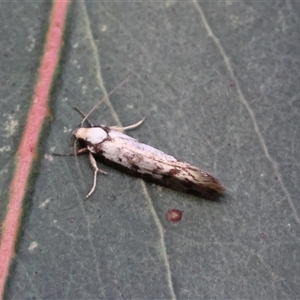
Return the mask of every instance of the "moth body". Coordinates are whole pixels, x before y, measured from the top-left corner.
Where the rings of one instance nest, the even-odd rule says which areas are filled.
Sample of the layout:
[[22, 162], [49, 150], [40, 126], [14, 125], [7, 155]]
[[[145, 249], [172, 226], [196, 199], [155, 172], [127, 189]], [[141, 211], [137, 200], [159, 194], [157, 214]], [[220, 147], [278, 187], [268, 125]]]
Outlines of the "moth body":
[[204, 171], [185, 162], [179, 160], [172, 156], [150, 146], [139, 142], [135, 139], [121, 132], [123, 129], [127, 129], [130, 127], [125, 128], [99, 126], [90, 128], [80, 128], [74, 131], [73, 133], [77, 139], [81, 139], [85, 142], [86, 148], [89, 152], [102, 158], [107, 162], [111, 162], [114, 166], [119, 166], [124, 170], [131, 174], [135, 175], [147, 180], [151, 180], [174, 189], [186, 192], [191, 191], [198, 192], [205, 196], [207, 196], [221, 193], [225, 190], [218, 180]]

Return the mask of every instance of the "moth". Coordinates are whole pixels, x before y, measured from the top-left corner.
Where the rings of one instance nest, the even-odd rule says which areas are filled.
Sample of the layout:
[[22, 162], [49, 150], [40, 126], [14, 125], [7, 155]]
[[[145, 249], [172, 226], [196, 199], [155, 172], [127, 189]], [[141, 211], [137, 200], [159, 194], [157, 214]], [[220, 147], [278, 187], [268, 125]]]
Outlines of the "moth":
[[[88, 121], [87, 117], [104, 99], [99, 103], [85, 116], [80, 110], [76, 108], [84, 117], [79, 128], [72, 132], [76, 139], [82, 142], [83, 146], [80, 150], [75, 150], [77, 154], [88, 152], [90, 162], [94, 171], [94, 179], [92, 188], [86, 196], [87, 199], [94, 191], [96, 187], [97, 173], [107, 174], [98, 168], [95, 157], [97, 157], [103, 162], [137, 177], [163, 185], [184, 192], [193, 192], [198, 193], [205, 197], [209, 198], [217, 196], [223, 193], [226, 190], [216, 178], [204, 171], [188, 163], [184, 162], [153, 147], [146, 144], [141, 143], [137, 140], [125, 134], [124, 131], [135, 128], [141, 125], [145, 118], [135, 124], [125, 127], [99, 125], [95, 126]], [[89, 127], [82, 126], [86, 120], [89, 124]]]

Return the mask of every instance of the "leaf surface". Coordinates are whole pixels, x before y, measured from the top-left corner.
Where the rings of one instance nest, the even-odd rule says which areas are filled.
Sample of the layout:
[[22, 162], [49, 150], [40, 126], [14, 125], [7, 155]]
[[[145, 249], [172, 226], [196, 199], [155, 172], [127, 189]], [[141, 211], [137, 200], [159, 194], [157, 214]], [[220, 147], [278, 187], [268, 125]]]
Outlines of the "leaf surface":
[[[75, 1], [72, 7], [61, 72], [53, 99], [53, 120], [43, 145], [44, 149], [39, 175], [35, 183], [31, 210], [25, 223], [6, 294], [8, 299], [25, 298], [78, 299], [107, 298], [165, 299], [294, 298], [299, 297], [299, 243], [300, 205], [298, 193], [299, 171], [300, 111], [298, 75], [299, 65], [299, 3], [293, 2], [153, 2], [113, 2]], [[226, 196], [216, 203], [147, 183], [99, 164], [109, 175], [98, 175], [98, 187], [90, 199], [83, 201], [92, 184], [93, 176], [87, 156], [73, 157], [54, 157], [52, 153], [71, 153], [73, 148], [72, 132], [81, 121], [81, 117], [73, 110], [74, 105], [87, 112], [108, 92], [131, 74], [128, 83], [110, 97], [110, 101], [92, 113], [90, 118], [95, 124], [130, 125], [145, 116], [146, 122], [138, 129], [128, 132], [131, 136], [203, 169], [220, 179], [227, 189]], [[7, 195], [5, 190], [12, 172], [14, 154], [27, 110], [25, 93], [29, 98], [39, 60], [37, 46], [30, 53], [30, 41], [42, 41], [43, 20], [48, 18], [49, 8], [41, 2], [25, 3], [14, 13], [15, 19], [6, 17], [7, 26], [2, 34], [8, 38], [16, 51], [10, 61], [7, 57], [1, 75], [4, 86], [2, 93], [5, 129], [2, 133], [1, 178], [2, 191], [1, 212], [3, 217]], [[167, 222], [165, 213], [174, 207], [183, 211], [182, 220], [177, 223]], [[2, 5], [9, 12], [9, 3]], [[14, 127], [8, 137], [4, 134]]]

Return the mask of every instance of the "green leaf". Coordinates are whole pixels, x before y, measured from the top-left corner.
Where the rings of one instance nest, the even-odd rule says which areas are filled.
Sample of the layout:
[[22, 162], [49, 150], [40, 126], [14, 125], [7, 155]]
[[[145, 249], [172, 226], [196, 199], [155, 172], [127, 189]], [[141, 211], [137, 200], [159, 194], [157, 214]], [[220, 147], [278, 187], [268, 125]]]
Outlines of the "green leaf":
[[[31, 211], [25, 224], [6, 294], [7, 299], [34, 298], [69, 299], [118, 298], [133, 299], [229, 299], [233, 298], [278, 299], [299, 297], [299, 225], [300, 205], [298, 193], [300, 124], [299, 85], [299, 2], [190, 2], [186, 1], [142, 2], [75, 1], [72, 8], [61, 71], [53, 101], [53, 119], [41, 162], [40, 173], [35, 183]], [[72, 132], [82, 120], [73, 107], [78, 107], [86, 112], [130, 74], [132, 75], [128, 83], [110, 97], [109, 105], [102, 104], [90, 117], [94, 124], [117, 125], [119, 121], [124, 126], [137, 122], [145, 115], [146, 121], [141, 127], [128, 133], [141, 141], [201, 168], [218, 177], [228, 191], [220, 202], [213, 202], [148, 183], [101, 165], [108, 175], [99, 175], [95, 193], [85, 202], [84, 197], [92, 186], [93, 174], [87, 156], [71, 157], [53, 157], [53, 153], [69, 153], [74, 150]], [[14, 5], [3, 2], [2, 49], [1, 94], [4, 123], [2, 134], [1, 177], [1, 208], [3, 216], [7, 195], [5, 191], [13, 165], [13, 160], [38, 65], [44, 24], [50, 11], [43, 2], [25, 3]], [[184, 210], [182, 220], [176, 223], [168, 222], [164, 215], [172, 208]], [[17, 123], [15, 131], [7, 137], [8, 128], [12, 128], [11, 115]], [[32, 51], [27, 50], [33, 39], [35, 43]]]

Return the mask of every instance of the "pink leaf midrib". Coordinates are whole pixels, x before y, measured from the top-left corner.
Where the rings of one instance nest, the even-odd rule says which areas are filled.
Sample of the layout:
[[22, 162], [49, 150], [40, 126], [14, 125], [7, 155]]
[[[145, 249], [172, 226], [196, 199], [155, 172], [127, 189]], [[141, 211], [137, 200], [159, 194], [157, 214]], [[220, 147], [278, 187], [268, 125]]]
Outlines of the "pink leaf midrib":
[[0, 244], [0, 297], [3, 296], [5, 285], [9, 272], [10, 263], [14, 255], [14, 250], [19, 230], [22, 213], [22, 206], [27, 187], [28, 181], [32, 167], [37, 151], [40, 134], [44, 121], [48, 114], [48, 105], [51, 87], [59, 60], [59, 56], [63, 45], [63, 34], [66, 20], [67, 10], [70, 0], [54, 0], [52, 8], [44, 52], [38, 72], [38, 78], [32, 99], [32, 103], [29, 111], [21, 141], [15, 159], [15, 172], [10, 187], [10, 191], [6, 215], [2, 227], [2, 234]]

